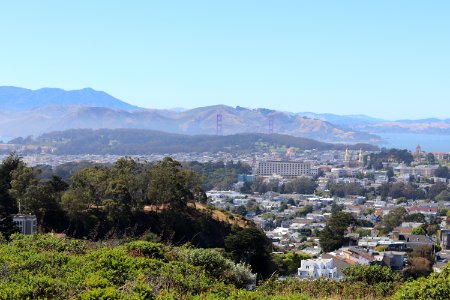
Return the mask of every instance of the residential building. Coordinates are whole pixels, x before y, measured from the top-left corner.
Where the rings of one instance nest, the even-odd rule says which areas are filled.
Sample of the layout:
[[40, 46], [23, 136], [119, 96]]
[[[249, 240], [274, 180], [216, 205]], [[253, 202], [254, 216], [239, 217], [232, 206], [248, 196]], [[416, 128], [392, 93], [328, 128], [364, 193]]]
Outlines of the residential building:
[[35, 215], [16, 214], [18, 215], [13, 215], [13, 221], [18, 228], [20, 232], [20, 233], [28, 235], [34, 234], [36, 231], [37, 223], [37, 219]]
[[339, 279], [338, 274], [337, 268], [333, 265], [333, 259], [326, 259], [321, 258], [317, 259], [310, 259], [301, 261], [301, 266], [298, 270], [298, 277], [305, 279], [316, 279], [322, 277], [338, 280]]
[[440, 245], [443, 250], [450, 250], [450, 230], [448, 229], [444, 229], [439, 232], [440, 241]]

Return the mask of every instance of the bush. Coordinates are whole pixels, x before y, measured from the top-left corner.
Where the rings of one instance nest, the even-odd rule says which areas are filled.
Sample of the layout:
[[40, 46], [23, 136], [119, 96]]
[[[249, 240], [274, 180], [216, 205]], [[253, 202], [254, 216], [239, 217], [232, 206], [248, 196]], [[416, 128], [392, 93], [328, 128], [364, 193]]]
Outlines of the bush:
[[161, 259], [164, 257], [162, 248], [162, 244], [144, 241], [136, 241], [128, 243], [123, 246], [128, 250], [129, 254], [133, 254], [139, 256], [143, 256], [156, 259]]
[[356, 265], [345, 268], [343, 272], [345, 276], [342, 282], [363, 282], [372, 285], [380, 283], [394, 283], [398, 282], [402, 279], [402, 275], [399, 273], [391, 270], [390, 268], [374, 265], [367, 266], [363, 265]]
[[409, 281], [402, 286], [398, 292], [394, 295], [393, 300], [410, 300], [414, 299], [423, 300], [444, 299], [448, 299], [450, 292], [450, 266], [448, 265], [442, 269], [442, 272], [438, 273], [432, 273], [429, 277], [425, 278], [420, 278], [416, 280]]
[[297, 271], [301, 264], [301, 261], [306, 259], [310, 259], [311, 257], [310, 255], [303, 253], [288, 253], [286, 254], [275, 254], [273, 259], [274, 259], [275, 264], [277, 265], [278, 273], [283, 276], [287, 276], [292, 275], [297, 273]]
[[213, 277], [228, 284], [233, 284], [239, 287], [242, 287], [253, 282], [255, 278], [254, 274], [252, 274], [249, 266], [245, 264], [237, 264], [226, 258], [218, 251], [214, 249], [200, 249], [182, 248], [183, 250], [178, 254], [178, 258], [189, 264], [203, 267], [208, 274]]
[[109, 287], [107, 288], [97, 288], [80, 294], [80, 299], [83, 300], [97, 300], [101, 299], [104, 300], [126, 300], [127, 298], [121, 293], [114, 288], [113, 287]]

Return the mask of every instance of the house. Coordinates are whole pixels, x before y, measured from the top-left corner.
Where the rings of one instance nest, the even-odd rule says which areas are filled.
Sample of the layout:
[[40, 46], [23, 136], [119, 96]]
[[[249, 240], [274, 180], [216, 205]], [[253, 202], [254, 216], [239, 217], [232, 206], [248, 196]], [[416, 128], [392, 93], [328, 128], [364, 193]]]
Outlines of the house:
[[371, 264], [374, 260], [374, 257], [370, 254], [362, 249], [359, 249], [355, 247], [351, 247], [343, 250], [343, 255], [346, 260], [354, 264], [363, 265], [367, 265]]
[[334, 265], [332, 258], [328, 259], [319, 258], [315, 259], [302, 260], [300, 268], [298, 268], [298, 276], [303, 279], [316, 279], [322, 277], [338, 280], [339, 278], [337, 269]]
[[406, 246], [405, 247], [406, 242], [404, 238], [401, 240], [397, 239], [395, 240], [388, 237], [364, 237], [358, 240], [358, 247], [360, 247], [368, 249], [373, 249], [378, 246], [387, 246], [389, 251], [390, 250], [395, 251], [399, 251], [403, 250]]
[[23, 214], [16, 214], [18, 215], [13, 215], [13, 221], [18, 228], [21, 234], [31, 235], [36, 232], [37, 223], [37, 219], [35, 215], [31, 215], [31, 214], [27, 215]]
[[406, 248], [415, 249], [423, 247], [433, 248], [434, 242], [432, 238], [428, 236], [424, 235], [403, 234], [397, 231], [393, 231], [391, 235], [393, 241], [402, 241], [406, 244], [405, 245]]
[[450, 230], [448, 229], [443, 229], [438, 233], [439, 235], [440, 245], [443, 250], [450, 250]]
[[386, 251], [378, 254], [377, 259], [382, 264], [380, 265], [389, 267], [394, 270], [402, 270], [405, 265], [405, 252], [391, 251]]
[[410, 214], [420, 213], [428, 217], [431, 216], [436, 217], [438, 212], [438, 208], [437, 206], [427, 205], [428, 206], [415, 207], [407, 208], [407, 210], [409, 213]]

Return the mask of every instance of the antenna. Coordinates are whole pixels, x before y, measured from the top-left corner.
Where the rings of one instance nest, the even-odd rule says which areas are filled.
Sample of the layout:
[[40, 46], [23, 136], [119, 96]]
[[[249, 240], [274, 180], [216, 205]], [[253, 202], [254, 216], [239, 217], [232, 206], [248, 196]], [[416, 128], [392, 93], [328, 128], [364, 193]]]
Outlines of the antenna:
[[270, 116], [268, 120], [269, 131], [268, 129], [269, 134], [273, 134], [274, 132], [274, 120], [273, 116]]
[[223, 134], [222, 120], [223, 118], [222, 114], [217, 114], [216, 127], [216, 135], [218, 136], [222, 136]]

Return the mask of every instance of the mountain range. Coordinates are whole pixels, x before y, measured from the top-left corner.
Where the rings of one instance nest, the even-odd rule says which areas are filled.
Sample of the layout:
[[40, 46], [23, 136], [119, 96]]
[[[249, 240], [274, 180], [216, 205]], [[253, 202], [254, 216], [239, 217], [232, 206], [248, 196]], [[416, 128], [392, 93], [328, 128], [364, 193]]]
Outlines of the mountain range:
[[389, 121], [362, 115], [351, 115], [343, 116], [331, 114], [317, 114], [309, 112], [284, 112], [262, 108], [254, 109], [217, 105], [184, 110], [184, 109], [163, 110], [142, 108], [129, 104], [106, 93], [88, 88], [72, 91], [50, 88], [32, 90], [15, 87], [0, 87], [0, 139], [6, 140], [18, 137], [38, 136], [49, 132], [83, 128], [98, 129], [130, 128], [156, 130], [179, 134], [198, 135], [216, 135], [216, 115], [222, 115], [222, 131], [224, 135], [243, 133], [275, 133], [316, 139], [324, 142], [343, 143], [379, 143], [383, 140], [376, 134], [389, 133], [403, 133], [450, 134], [450, 120], [429, 119], [423, 120], [409, 120]]
[[330, 114], [298, 113], [300, 115], [310, 117], [312, 118], [329, 122], [334, 125], [339, 126], [345, 129], [366, 132], [375, 134], [392, 133], [408, 133], [431, 134], [439, 134], [450, 135], [450, 119], [443, 119], [433, 118], [413, 120], [385, 120], [362, 115], [343, 115], [345, 116]]
[[136, 109], [137, 107], [124, 102], [111, 96], [105, 92], [93, 90], [92, 88], [86, 88], [79, 90], [66, 91], [58, 88], [44, 88], [36, 90], [32, 90], [23, 88], [8, 86], [2, 86], [0, 89], [0, 109], [4, 110], [17, 111], [27, 110], [49, 106], [81, 106], [102, 107], [106, 107], [114, 109]]

